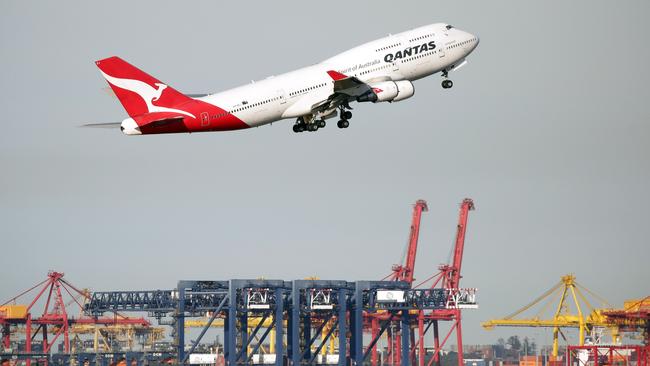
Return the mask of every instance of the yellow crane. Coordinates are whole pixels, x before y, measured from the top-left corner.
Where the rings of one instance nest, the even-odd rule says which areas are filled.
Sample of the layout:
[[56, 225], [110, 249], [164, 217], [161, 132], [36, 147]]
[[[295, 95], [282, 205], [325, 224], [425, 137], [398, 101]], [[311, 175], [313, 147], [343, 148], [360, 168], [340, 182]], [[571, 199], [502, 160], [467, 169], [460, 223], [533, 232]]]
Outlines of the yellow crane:
[[[490, 330], [497, 326], [528, 327], [542, 327], [553, 328], [553, 356], [558, 356], [558, 335], [561, 334], [566, 339], [561, 330], [563, 328], [579, 328], [579, 344], [584, 346], [585, 336], [595, 327], [608, 328], [611, 332], [614, 343], [619, 342], [618, 328], [614, 325], [607, 321], [601, 310], [593, 307], [588, 300], [583, 291], [607, 305], [607, 301], [603, 299], [575, 281], [575, 275], [569, 274], [562, 277], [557, 284], [530, 303], [506, 317], [499, 319], [493, 319], [482, 323], [483, 328]], [[541, 304], [541, 308], [534, 316], [518, 318], [522, 313]], [[552, 317], [544, 319], [541, 315], [550, 308], [554, 301], [559, 299]], [[571, 302], [576, 313], [571, 312]]]
[[164, 329], [160, 327], [156, 327], [137, 325], [125, 325], [117, 324], [104, 326], [96, 324], [76, 324], [70, 327], [70, 333], [73, 334], [74, 339], [80, 339], [79, 335], [93, 335], [93, 351], [97, 352], [102, 349], [108, 352], [111, 348], [108, 339], [112, 338], [125, 343], [128, 349], [132, 349], [135, 345], [135, 337], [142, 338], [145, 346], [152, 346], [153, 343], [164, 338]]

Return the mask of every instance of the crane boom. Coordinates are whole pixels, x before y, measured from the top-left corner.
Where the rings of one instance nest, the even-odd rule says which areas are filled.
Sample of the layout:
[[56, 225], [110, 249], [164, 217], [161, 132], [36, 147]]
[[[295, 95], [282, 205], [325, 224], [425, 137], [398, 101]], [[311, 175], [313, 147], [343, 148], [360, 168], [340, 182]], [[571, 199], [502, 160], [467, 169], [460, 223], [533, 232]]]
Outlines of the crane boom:
[[472, 199], [466, 197], [461, 204], [455, 244], [454, 243], [453, 261], [451, 265], [444, 265], [440, 267], [441, 271], [444, 275], [443, 283], [443, 287], [452, 289], [456, 289], [459, 287], [459, 283], [461, 276], [461, 270], [467, 224], [469, 213], [469, 211], [474, 210], [474, 204]]
[[[530, 327], [546, 327], [553, 328], [553, 356], [558, 356], [559, 346], [559, 335], [562, 328], [579, 328], [579, 342], [580, 346], [584, 345], [586, 334], [595, 327], [608, 328], [612, 334], [613, 342], [617, 342], [619, 331], [615, 324], [610, 323], [603, 314], [603, 310], [593, 308], [581, 289], [595, 297], [595, 294], [577, 283], [574, 275], [569, 274], [562, 277], [557, 284], [530, 303], [502, 319], [492, 319], [481, 324], [486, 329], [491, 329], [497, 326]], [[555, 310], [552, 316], [544, 315], [558, 298], [559, 302], [554, 306]], [[533, 309], [539, 309], [535, 316], [519, 317], [520, 315], [530, 313]]]
[[419, 233], [422, 212], [428, 211], [427, 201], [419, 199], [414, 205], [407, 252], [406, 260], [404, 265], [394, 265], [392, 269], [393, 273], [392, 278], [396, 281], [403, 281], [412, 284], [414, 279], [414, 269], [416, 258]]

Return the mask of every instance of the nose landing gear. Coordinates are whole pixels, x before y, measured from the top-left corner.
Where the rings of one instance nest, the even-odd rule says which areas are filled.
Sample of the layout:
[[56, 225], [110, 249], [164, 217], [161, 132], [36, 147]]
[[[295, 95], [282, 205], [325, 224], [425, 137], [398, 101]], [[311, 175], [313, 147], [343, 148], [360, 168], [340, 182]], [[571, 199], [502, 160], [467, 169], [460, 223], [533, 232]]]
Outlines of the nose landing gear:
[[443, 70], [442, 73], [442, 77], [444, 78], [441, 84], [443, 89], [448, 89], [452, 87], [453, 86], [453, 82], [452, 81], [448, 79], [448, 72], [447, 70]]

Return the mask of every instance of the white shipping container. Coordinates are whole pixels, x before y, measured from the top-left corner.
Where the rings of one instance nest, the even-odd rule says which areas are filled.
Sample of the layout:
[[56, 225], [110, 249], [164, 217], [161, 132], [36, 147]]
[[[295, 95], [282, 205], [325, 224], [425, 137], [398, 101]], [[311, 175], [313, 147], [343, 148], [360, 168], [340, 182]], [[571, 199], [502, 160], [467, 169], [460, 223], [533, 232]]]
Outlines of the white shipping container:
[[325, 362], [323, 362], [323, 356], [324, 355], [321, 354], [317, 355], [317, 363], [321, 364], [325, 363], [326, 364], [338, 364], [339, 356], [338, 354], [327, 354], [325, 357]]
[[218, 355], [216, 354], [191, 354], [189, 357], [189, 363], [192, 364], [212, 365], [216, 363]]
[[394, 302], [401, 303], [405, 302], [405, 292], [398, 290], [377, 290], [377, 296], [376, 300], [379, 302]]
[[[276, 355], [274, 354], [265, 354], [259, 355], [261, 354], [257, 354], [253, 355], [252, 360], [253, 364], [275, 364], [276, 360]], [[261, 360], [260, 361], [260, 356], [262, 356]]]

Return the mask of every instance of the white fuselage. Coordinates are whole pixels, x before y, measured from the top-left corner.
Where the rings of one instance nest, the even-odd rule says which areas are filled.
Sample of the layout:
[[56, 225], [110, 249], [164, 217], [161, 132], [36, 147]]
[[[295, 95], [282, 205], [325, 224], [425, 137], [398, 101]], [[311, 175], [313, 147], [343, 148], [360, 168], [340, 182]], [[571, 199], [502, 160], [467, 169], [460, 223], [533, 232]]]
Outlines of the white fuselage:
[[459, 66], [478, 44], [480, 40], [475, 35], [450, 27], [443, 23], [437, 23], [382, 38], [359, 46], [339, 54], [320, 63], [215, 94], [196, 99], [218, 106], [227, 113], [231, 113], [251, 127], [258, 126], [283, 119], [300, 117], [311, 113], [313, 104], [317, 101], [327, 99], [333, 92], [332, 78], [328, 75], [327, 70], [334, 70], [367, 83], [383, 81], [416, 80], [444, 70], [450, 71]]

